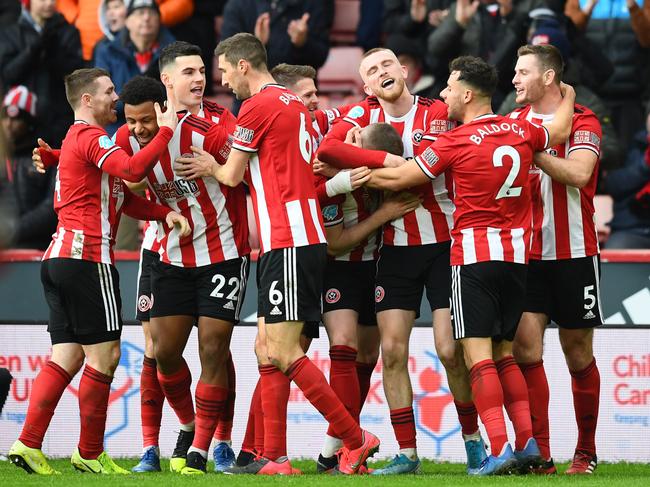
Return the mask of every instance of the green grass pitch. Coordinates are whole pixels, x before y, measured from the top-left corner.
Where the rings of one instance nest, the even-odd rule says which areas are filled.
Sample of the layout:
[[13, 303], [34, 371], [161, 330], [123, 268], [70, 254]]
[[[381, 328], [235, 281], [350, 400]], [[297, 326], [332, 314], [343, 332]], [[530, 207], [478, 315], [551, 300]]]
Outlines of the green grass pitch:
[[[187, 486], [216, 486], [225, 485], [232, 487], [258, 485], [281, 486], [307, 486], [312, 487], [317, 485], [370, 486], [406, 486], [450, 485], [517, 486], [584, 485], [609, 487], [617, 485], [628, 487], [650, 485], [650, 464], [640, 464], [618, 463], [612, 464], [604, 463], [599, 466], [593, 476], [569, 477], [561, 474], [567, 467], [566, 463], [559, 466], [560, 474], [552, 477], [519, 476], [479, 478], [469, 478], [465, 475], [464, 466], [459, 464], [423, 462], [422, 474], [396, 477], [384, 477], [364, 476], [346, 477], [316, 476], [314, 461], [292, 461], [293, 466], [302, 470], [304, 474], [300, 476], [280, 477], [227, 476], [211, 473], [204, 476], [184, 477], [165, 471], [161, 473], [124, 476], [98, 476], [78, 473], [73, 470], [68, 460], [52, 460], [52, 466], [63, 473], [61, 476], [45, 477], [30, 475], [6, 462], [0, 462], [0, 487], [52, 486], [73, 487], [100, 486], [166, 487]], [[118, 459], [117, 464], [130, 468], [138, 462], [134, 459]], [[163, 460], [163, 468], [168, 469], [168, 462]], [[207, 468], [213, 468], [210, 461]]]

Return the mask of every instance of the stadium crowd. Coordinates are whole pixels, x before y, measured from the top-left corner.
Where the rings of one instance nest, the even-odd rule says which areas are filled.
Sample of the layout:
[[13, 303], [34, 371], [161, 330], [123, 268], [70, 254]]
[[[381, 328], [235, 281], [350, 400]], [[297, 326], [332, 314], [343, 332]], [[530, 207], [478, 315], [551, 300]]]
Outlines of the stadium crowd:
[[[602, 323], [599, 248], [650, 248], [650, 0], [384, 0], [228, 0], [3, 0], [0, 13], [0, 85], [3, 91], [2, 133], [8, 147], [2, 189], [4, 246], [45, 250], [41, 277], [50, 311], [51, 359], [35, 379], [24, 429], [8, 454], [11, 461], [31, 473], [54, 474], [40, 448], [60, 396], [79, 370], [80, 440], [71, 460], [77, 471], [127, 474], [102, 448], [111, 378], [118, 363], [122, 318], [114, 249], [125, 241], [142, 249], [137, 309], [147, 344], [140, 385], [143, 455], [134, 472], [160, 471], [158, 437], [164, 400], [178, 416], [180, 434], [169, 466], [180, 474], [205, 474], [211, 443], [215, 470], [233, 474], [295, 474], [286, 453], [286, 420], [289, 385], [292, 380], [330, 424], [316, 465], [321, 473], [391, 475], [417, 472], [420, 468], [407, 363], [409, 339], [424, 290], [432, 311], [435, 347], [446, 371], [461, 426], [469, 474], [557, 473], [550, 450], [548, 415], [549, 390], [542, 359], [544, 330], [551, 320], [558, 325], [571, 383], [579, 436], [569, 474], [592, 474], [598, 464], [595, 443], [601, 377], [592, 351], [593, 329]], [[257, 248], [258, 335], [254, 346], [261, 374], [251, 401], [246, 435], [236, 458], [231, 442], [237, 361], [228, 351], [249, 276], [251, 247]], [[374, 470], [366, 462], [379, 448], [380, 439], [360, 427], [359, 417], [380, 352], [384, 387], [399, 451], [387, 466]], [[305, 354], [322, 321], [328, 333], [331, 364], [329, 382]], [[198, 327], [201, 373], [193, 396], [183, 352], [194, 325]], [[613, 203], [613, 219], [596, 227], [594, 201], [600, 197]], [[515, 442], [509, 444], [503, 408], [515, 430]], [[121, 213], [144, 225], [120, 223]], [[479, 418], [488, 438], [480, 436]]]

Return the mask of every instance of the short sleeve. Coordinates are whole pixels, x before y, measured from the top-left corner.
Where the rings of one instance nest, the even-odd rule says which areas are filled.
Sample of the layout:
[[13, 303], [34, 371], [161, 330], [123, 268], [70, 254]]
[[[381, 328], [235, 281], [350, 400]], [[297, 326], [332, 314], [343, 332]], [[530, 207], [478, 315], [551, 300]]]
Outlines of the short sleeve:
[[431, 143], [423, 149], [421, 153], [414, 158], [415, 161], [428, 178], [434, 179], [446, 170], [453, 156], [454, 145], [449, 137], [438, 137], [435, 142], [431, 141], [431, 137], [423, 140]]
[[342, 204], [345, 198], [344, 194], [328, 198], [321, 202], [321, 211], [325, 228], [328, 227], [334, 226], [343, 222], [343, 215]]
[[232, 147], [247, 152], [257, 152], [265, 134], [269, 129], [272, 113], [268, 107], [259, 106], [258, 100], [253, 97], [245, 102], [242, 107], [237, 122]]
[[105, 131], [98, 127], [90, 126], [78, 133], [78, 143], [83, 155], [89, 161], [101, 169], [106, 160], [113, 154], [123, 150]]
[[546, 150], [550, 141], [550, 136], [548, 131], [546, 127], [542, 125], [538, 125], [528, 122], [527, 122], [530, 134], [529, 138], [533, 152], [540, 152]]
[[602, 128], [595, 114], [590, 113], [574, 116], [573, 124], [568, 146], [567, 156], [575, 150], [582, 149], [592, 150], [597, 156], [600, 156], [600, 149], [602, 134]]
[[224, 164], [227, 160], [231, 150], [233, 142], [233, 136], [229, 134], [227, 128], [220, 124], [218, 125], [213, 125], [206, 134], [203, 148], [212, 155], [219, 164]]

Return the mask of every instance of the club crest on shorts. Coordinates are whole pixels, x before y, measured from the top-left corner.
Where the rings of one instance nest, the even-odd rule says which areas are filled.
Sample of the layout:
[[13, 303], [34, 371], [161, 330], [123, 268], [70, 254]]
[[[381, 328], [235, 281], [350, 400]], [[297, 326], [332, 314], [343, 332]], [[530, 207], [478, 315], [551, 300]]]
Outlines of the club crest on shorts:
[[147, 295], [141, 295], [138, 299], [138, 310], [141, 312], [146, 312], [150, 310], [151, 310], [153, 302], [152, 297], [151, 295], [151, 297]]
[[339, 290], [335, 288], [331, 288], [326, 292], [325, 297], [325, 301], [329, 304], [333, 304], [339, 301], [341, 296], [341, 294]]
[[381, 286], [376, 286], [375, 291], [375, 299], [376, 303], [378, 303], [382, 301], [385, 296], [385, 291], [383, 287]]

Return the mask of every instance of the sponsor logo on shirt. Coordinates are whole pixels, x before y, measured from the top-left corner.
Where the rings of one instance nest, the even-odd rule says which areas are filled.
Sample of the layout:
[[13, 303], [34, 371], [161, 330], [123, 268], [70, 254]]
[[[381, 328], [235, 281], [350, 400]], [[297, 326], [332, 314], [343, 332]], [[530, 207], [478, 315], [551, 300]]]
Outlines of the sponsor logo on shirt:
[[226, 161], [231, 151], [233, 141], [233, 137], [229, 136], [226, 143], [219, 149], [219, 155]]
[[103, 149], [108, 149], [115, 145], [115, 143], [109, 136], [105, 135], [102, 135], [98, 140], [98, 145]]
[[445, 119], [437, 119], [430, 122], [429, 132], [436, 133], [442, 133], [451, 130], [454, 126], [453, 122], [449, 121]]
[[337, 205], [328, 205], [322, 209], [322, 213], [324, 220], [328, 221], [332, 221], [335, 220], [338, 213], [338, 210]]
[[195, 181], [177, 180], [160, 183], [153, 183], [153, 188], [155, 193], [161, 200], [172, 201], [180, 199], [189, 196], [193, 196], [198, 197], [199, 193], [199, 189], [198, 185]]
[[423, 161], [431, 168], [439, 161], [439, 158], [437, 154], [429, 147], [420, 155], [420, 159]]
[[596, 134], [590, 131], [586, 130], [579, 130], [574, 133], [574, 144], [578, 144], [585, 143], [597, 146], [598, 148], [600, 145], [600, 137]]
[[236, 128], [234, 137], [236, 141], [246, 144], [252, 143], [254, 136], [254, 130], [243, 127], [238, 125]]
[[355, 119], [360, 117], [364, 115], [364, 111], [363, 107], [359, 106], [355, 106], [348, 112], [346, 117], [350, 119]]

